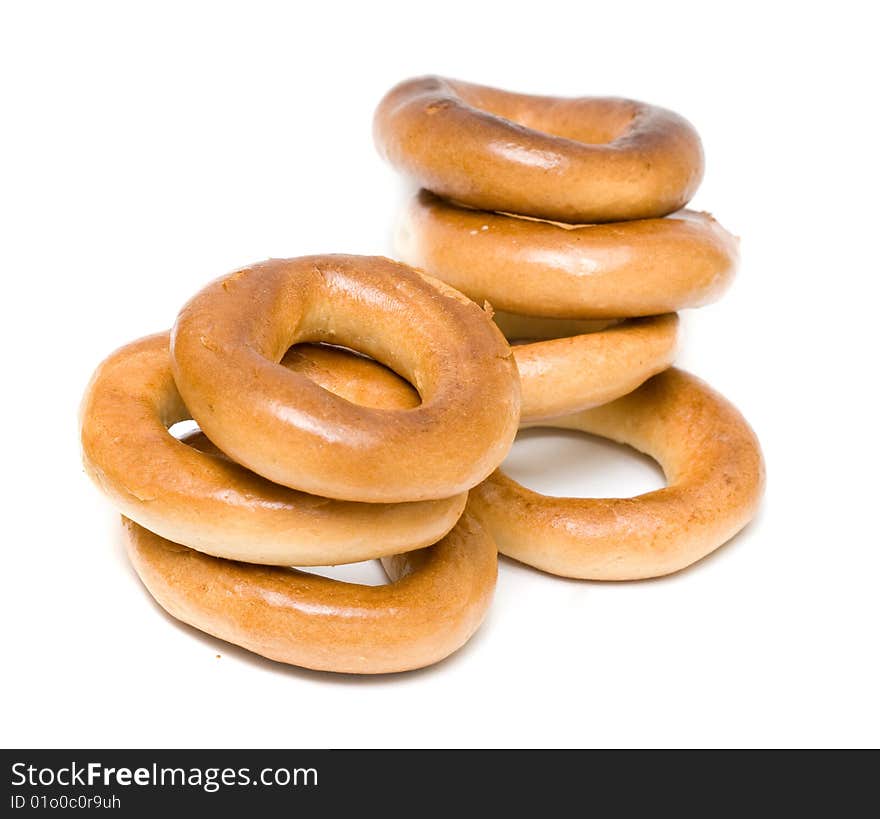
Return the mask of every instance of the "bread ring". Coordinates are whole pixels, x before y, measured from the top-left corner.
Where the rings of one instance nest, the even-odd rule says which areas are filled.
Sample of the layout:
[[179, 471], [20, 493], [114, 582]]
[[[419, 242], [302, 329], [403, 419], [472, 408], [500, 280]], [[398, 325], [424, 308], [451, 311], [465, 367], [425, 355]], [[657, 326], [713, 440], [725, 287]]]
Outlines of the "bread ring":
[[[122, 513], [165, 537], [210, 554], [255, 563], [307, 566], [353, 562], [411, 550], [436, 542], [451, 529], [465, 507], [465, 492], [447, 499], [400, 504], [368, 504], [324, 499], [279, 486], [226, 459], [201, 452], [173, 438], [167, 427], [189, 417], [171, 376], [168, 333], [161, 333], [124, 346], [99, 366], [86, 393], [81, 412], [81, 437], [86, 471]], [[409, 384], [374, 362], [340, 351], [295, 348], [283, 361], [352, 400], [383, 402], [385, 407], [407, 407], [419, 401]]]
[[502, 553], [555, 575], [596, 580], [631, 580], [665, 575], [683, 569], [718, 548], [747, 524], [755, 514], [765, 481], [763, 460], [757, 439], [740, 413], [729, 402], [697, 378], [674, 367], [652, 378], [636, 391], [612, 403], [542, 425], [594, 433], [631, 446], [655, 458], [663, 467], [669, 485], [664, 489], [632, 498], [594, 499], [548, 497], [528, 490], [498, 471], [470, 493], [469, 506], [491, 532]]
[[277, 661], [319, 670], [366, 674], [411, 670], [437, 662], [461, 647], [481, 624], [493, 596], [497, 572], [497, 553], [491, 538], [467, 513], [437, 545], [381, 561], [392, 584], [374, 587], [346, 583], [286, 568], [259, 566], [211, 557], [164, 539], [123, 517], [130, 561], [150, 593], [171, 616], [217, 637]]
[[[389, 259], [338, 255], [267, 261], [238, 271], [206, 287], [183, 308], [172, 332], [172, 368], [182, 397], [202, 429], [230, 457], [272, 481], [318, 495], [356, 501], [399, 502], [451, 497], [481, 481], [503, 460], [515, 436], [520, 407], [519, 380], [509, 345], [483, 311], [454, 290]], [[355, 405], [277, 364], [290, 346], [305, 341], [328, 341], [357, 349], [392, 367], [417, 388], [423, 403], [409, 410], [383, 410]]]
[[520, 94], [438, 77], [420, 77], [399, 84], [382, 99], [374, 117], [374, 136], [380, 154], [396, 168], [438, 195], [480, 209], [508, 212], [573, 223], [586, 223], [659, 217], [683, 207], [695, 193], [704, 172], [701, 142], [691, 123], [672, 111], [628, 99], [588, 97], [570, 99]]
[[409, 203], [396, 233], [396, 251], [403, 260], [436, 276], [480, 303], [487, 300], [497, 309], [525, 315], [591, 319], [653, 315], [704, 305], [718, 298], [732, 281], [738, 263], [738, 241], [708, 214], [684, 210], [667, 217], [615, 224], [571, 226], [461, 208], [422, 191]]
[[671, 366], [677, 352], [679, 320], [676, 314], [601, 323], [593, 321], [594, 329], [586, 322], [532, 318], [497, 312], [494, 319], [509, 340], [545, 339], [514, 345], [513, 349], [522, 384], [521, 422], [532, 422], [578, 411], [609, 402], [631, 392], [652, 376]]

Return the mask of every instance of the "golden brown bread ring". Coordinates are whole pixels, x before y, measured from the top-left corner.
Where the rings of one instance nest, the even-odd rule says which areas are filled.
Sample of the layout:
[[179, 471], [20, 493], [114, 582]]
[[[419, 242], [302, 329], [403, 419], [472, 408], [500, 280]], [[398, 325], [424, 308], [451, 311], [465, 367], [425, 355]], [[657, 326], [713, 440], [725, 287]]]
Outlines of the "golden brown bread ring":
[[665, 575], [683, 569], [721, 546], [749, 522], [757, 510], [765, 480], [764, 465], [758, 441], [744, 418], [728, 401], [697, 378], [674, 367], [652, 378], [636, 391], [612, 403], [574, 415], [537, 425], [585, 431], [627, 444], [657, 459], [666, 474], [668, 485], [664, 489], [631, 498], [556, 498], [530, 491], [498, 471], [470, 493], [469, 507], [491, 532], [501, 553], [556, 575], [594, 580], [631, 580]]
[[477, 302], [489, 301], [495, 309], [535, 316], [578, 318], [614, 318], [653, 315], [704, 305], [718, 298], [732, 281], [738, 262], [738, 241], [708, 214], [685, 210], [663, 218], [612, 224], [571, 226], [457, 207], [423, 190], [410, 202], [400, 221], [395, 240], [397, 254], [407, 263], [420, 268], [462, 291]]
[[437, 194], [479, 209], [508, 212], [574, 223], [586, 223], [659, 217], [683, 207], [695, 193], [703, 174], [703, 154], [699, 137], [689, 121], [666, 109], [627, 99], [587, 97], [569, 99], [513, 93], [469, 83], [431, 76], [406, 80], [388, 92], [378, 106], [374, 120], [374, 136], [380, 154], [396, 168]]
[[[257, 563], [306, 566], [353, 562], [407, 551], [434, 543], [450, 530], [464, 509], [466, 493], [442, 500], [397, 504], [371, 504], [330, 500], [279, 486], [226, 459], [198, 451], [175, 439], [168, 431], [170, 425], [190, 417], [172, 380], [167, 332], [139, 340], [120, 349], [99, 366], [87, 390], [81, 411], [81, 437], [85, 470], [122, 513], [167, 538], [210, 554]], [[416, 406], [419, 397], [405, 381], [375, 362], [342, 351], [317, 348], [293, 348], [283, 362], [351, 400], [386, 407]]]
[[[649, 378], [671, 366], [677, 352], [679, 320], [676, 314], [630, 319], [617, 322], [596, 322], [541, 319], [496, 312], [494, 320], [514, 345], [513, 349], [522, 384], [521, 422], [526, 423], [572, 413], [612, 401], [634, 390]], [[514, 342], [525, 339], [542, 339], [520, 344]]]
[[[207, 286], [183, 308], [172, 331], [172, 368], [179, 391], [201, 429], [231, 458], [274, 482], [322, 496], [367, 502], [397, 502], [447, 498], [478, 484], [503, 460], [514, 438], [520, 411], [519, 379], [510, 349], [502, 334], [481, 309], [449, 287], [385, 258], [337, 255], [268, 261], [244, 268]], [[390, 366], [418, 389], [422, 404], [406, 411], [357, 406], [278, 364], [288, 347], [307, 341], [326, 341], [357, 349]]]
[[277, 661], [319, 670], [365, 674], [405, 671], [436, 663], [461, 647], [481, 624], [493, 596], [497, 572], [497, 552], [490, 536], [467, 513], [437, 545], [381, 561], [392, 584], [372, 587], [342, 582], [286, 568], [251, 565], [212, 557], [162, 538], [123, 517], [130, 560], [149, 592], [170, 615], [210, 634]]

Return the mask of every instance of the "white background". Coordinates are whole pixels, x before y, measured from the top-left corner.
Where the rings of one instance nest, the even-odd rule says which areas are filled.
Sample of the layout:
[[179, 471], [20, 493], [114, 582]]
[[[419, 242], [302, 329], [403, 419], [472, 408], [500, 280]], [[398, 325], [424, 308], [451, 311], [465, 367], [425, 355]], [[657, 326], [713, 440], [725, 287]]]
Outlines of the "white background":
[[[877, 352], [877, 60], [867, 4], [563, 3], [471, 2], [462, 3], [5, 3], [0, 21], [3, 350], [3, 468], [4, 472], [2, 742], [10, 746], [657, 746], [876, 745], [880, 739], [878, 715]], [[119, 344], [171, 325], [179, 306], [210, 278], [261, 258], [323, 252], [390, 253], [390, 229], [407, 189], [375, 154], [371, 138], [371, 109], [395, 81], [432, 72], [532, 93], [625, 95], [672, 107], [692, 120], [704, 139], [708, 172], [692, 206], [709, 210], [743, 239], [741, 275], [721, 303], [685, 315], [686, 339], [680, 362], [732, 399], [756, 428], [768, 461], [769, 487], [760, 516], [740, 537], [694, 568], [665, 580], [617, 584], [565, 581], [502, 560], [496, 603], [480, 632], [464, 650], [431, 670], [379, 678], [336, 676], [282, 667], [177, 625], [153, 605], [125, 561], [116, 515], [80, 471], [75, 410], [92, 368]], [[633, 494], [662, 485], [657, 468], [626, 449], [579, 437], [537, 433], [515, 445], [512, 472], [535, 488], [562, 494]], [[379, 569], [369, 564], [338, 570], [335, 576], [379, 582]]]

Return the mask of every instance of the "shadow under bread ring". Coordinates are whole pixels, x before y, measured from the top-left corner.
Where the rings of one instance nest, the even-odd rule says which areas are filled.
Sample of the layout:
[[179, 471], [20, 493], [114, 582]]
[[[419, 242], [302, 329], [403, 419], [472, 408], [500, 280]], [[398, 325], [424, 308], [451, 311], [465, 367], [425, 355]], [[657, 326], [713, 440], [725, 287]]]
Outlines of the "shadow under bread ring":
[[[179, 314], [171, 335], [172, 372], [183, 400], [204, 433], [232, 459], [272, 481], [313, 494], [346, 500], [385, 503], [448, 498], [482, 481], [503, 460], [515, 436], [520, 410], [520, 385], [511, 350], [503, 336], [483, 310], [451, 287], [386, 258], [340, 255], [271, 260], [244, 268], [213, 282], [192, 298]], [[298, 342], [328, 342], [356, 349], [391, 367], [413, 385], [422, 397], [420, 405], [403, 411], [370, 408], [350, 403], [303, 376], [278, 365], [287, 350]]]
[[704, 305], [719, 298], [734, 278], [739, 258], [738, 240], [707, 213], [683, 210], [665, 217], [610, 224], [570, 225], [464, 208], [421, 190], [404, 209], [395, 234], [395, 246], [400, 259], [450, 284], [478, 303], [488, 302], [497, 310], [533, 316], [591, 319], [656, 315]]
[[[400, 553], [436, 542], [451, 529], [465, 508], [466, 492], [446, 499], [395, 504], [373, 504], [327, 499], [277, 485], [228, 459], [215, 449], [205, 453], [175, 438], [167, 428], [190, 417], [172, 378], [169, 351], [169, 334], [165, 332], [128, 344], [109, 356], [97, 369], [83, 399], [80, 422], [83, 460], [87, 473], [121, 513], [171, 540], [212, 555], [256, 563], [303, 566], [348, 563]], [[286, 354], [281, 364], [351, 401], [367, 406], [403, 409], [419, 405], [418, 395], [406, 381], [374, 361], [334, 348], [297, 346]]]
[[123, 517], [128, 554], [135, 570], [152, 596], [170, 615], [209, 634], [276, 661], [317, 670], [363, 674], [375, 674], [410, 670], [436, 663], [460, 648], [480, 626], [493, 596], [497, 573], [497, 550], [491, 538], [474, 518], [465, 513], [453, 529], [434, 546], [381, 559], [391, 584], [378, 586], [352, 584], [287, 568], [240, 563], [213, 557], [164, 539]]
[[522, 385], [521, 423], [525, 423], [579, 411], [612, 401], [634, 390], [649, 378], [671, 366], [677, 352], [680, 320], [676, 314], [620, 320], [566, 320], [537, 318], [497, 312], [493, 318], [512, 345]]
[[379, 103], [374, 118], [374, 138], [380, 154], [395, 168], [438, 195], [484, 210], [510, 212], [567, 222], [604, 222], [662, 216], [684, 206], [694, 194], [703, 176], [703, 151], [697, 131], [686, 119], [669, 110], [630, 99], [603, 97], [564, 98], [521, 94], [435, 76], [425, 76], [398, 83]]
[[523, 487], [499, 470], [470, 493], [469, 506], [493, 535], [502, 554], [555, 575], [594, 580], [634, 580], [665, 575], [683, 569], [718, 548], [744, 527], [756, 513], [765, 482], [764, 462], [757, 439], [746, 421], [731, 403], [694, 376], [673, 367], [649, 380], [634, 392], [611, 403], [583, 412], [529, 425], [584, 431], [629, 445], [657, 460], [666, 474], [667, 488], [630, 498], [565, 498], [544, 496]]

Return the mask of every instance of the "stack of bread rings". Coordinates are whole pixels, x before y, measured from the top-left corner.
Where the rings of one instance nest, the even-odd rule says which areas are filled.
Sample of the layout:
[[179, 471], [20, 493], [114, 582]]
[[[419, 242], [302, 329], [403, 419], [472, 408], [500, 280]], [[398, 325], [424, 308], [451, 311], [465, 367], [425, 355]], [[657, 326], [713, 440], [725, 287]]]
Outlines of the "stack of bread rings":
[[493, 535], [501, 553], [552, 573], [573, 578], [619, 580], [654, 577], [684, 568], [725, 543], [753, 517], [763, 488], [764, 470], [759, 444], [745, 420], [729, 402], [691, 374], [670, 367], [676, 353], [679, 309], [701, 306], [717, 298], [732, 281], [738, 258], [738, 241], [708, 214], [683, 209], [703, 178], [703, 151], [694, 126], [671, 111], [628, 99], [591, 97], [572, 99], [519, 94], [435, 76], [401, 82], [384, 97], [375, 113], [374, 134], [381, 155], [422, 187], [403, 214], [396, 240], [398, 256], [495, 310], [495, 321], [514, 347], [522, 385], [522, 425], [567, 428], [604, 436], [642, 450], [661, 464], [669, 485], [663, 490], [624, 500], [547, 498], [522, 487], [498, 470], [471, 493], [471, 508]]
[[[387, 95], [376, 112], [376, 142], [387, 159], [423, 184], [404, 219], [399, 250], [408, 265], [377, 257], [330, 255], [270, 260], [235, 271], [207, 285], [181, 309], [171, 331], [140, 339], [117, 350], [98, 367], [84, 395], [80, 417], [83, 460], [88, 474], [122, 514], [129, 560], [154, 599], [174, 618], [271, 659], [314, 669], [354, 673], [399, 672], [436, 663], [462, 646], [481, 624], [495, 591], [498, 551], [551, 573], [590, 579], [634, 579], [672, 573], [703, 557], [741, 529], [755, 513], [763, 485], [763, 464], [756, 438], [734, 407], [694, 377], [673, 368], [678, 308], [704, 303], [721, 292], [733, 274], [737, 244], [710, 216], [680, 210], [701, 180], [701, 143], [689, 124], [670, 112], [623, 100], [535, 98], [430, 77], [403, 83]], [[520, 427], [534, 424], [581, 430], [625, 442], [657, 458], [667, 475], [668, 488], [629, 500], [542, 498], [498, 471]], [[380, 558], [390, 583], [373, 587], [342, 582], [292, 568], [347, 563]], [[177, 438], [171, 427], [192, 418], [199, 430]]]

